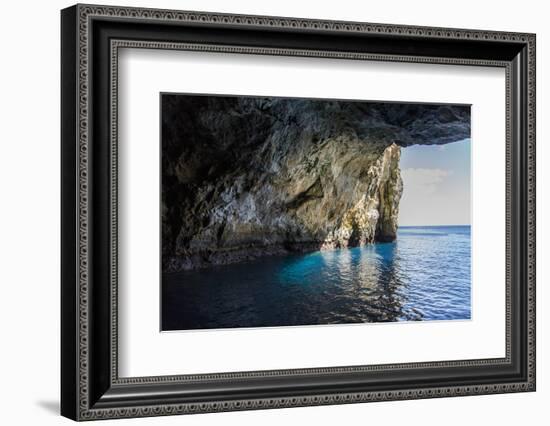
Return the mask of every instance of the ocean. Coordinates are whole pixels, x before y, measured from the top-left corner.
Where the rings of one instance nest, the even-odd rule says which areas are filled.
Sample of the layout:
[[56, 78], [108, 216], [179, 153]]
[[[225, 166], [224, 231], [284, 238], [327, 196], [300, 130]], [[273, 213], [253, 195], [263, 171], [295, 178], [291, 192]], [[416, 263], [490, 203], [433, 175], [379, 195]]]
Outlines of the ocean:
[[258, 258], [249, 262], [162, 275], [162, 331], [179, 330], [302, 325], [366, 323], [405, 321], [466, 320], [471, 318], [471, 226], [419, 226], [399, 228], [395, 242], [373, 244], [362, 247]]

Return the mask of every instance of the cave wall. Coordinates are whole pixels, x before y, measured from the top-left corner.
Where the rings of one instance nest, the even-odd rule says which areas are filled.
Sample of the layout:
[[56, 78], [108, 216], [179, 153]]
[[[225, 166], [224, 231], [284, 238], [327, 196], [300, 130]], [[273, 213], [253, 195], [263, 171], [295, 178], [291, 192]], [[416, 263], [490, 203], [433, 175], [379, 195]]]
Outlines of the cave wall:
[[443, 144], [467, 138], [470, 134], [470, 110], [469, 106], [381, 103], [302, 99], [175, 95], [163, 94], [162, 99], [162, 244], [163, 270], [167, 272], [240, 261], [257, 256], [291, 251], [340, 248], [396, 239], [399, 203], [403, 188], [399, 169], [400, 147], [415, 144]]

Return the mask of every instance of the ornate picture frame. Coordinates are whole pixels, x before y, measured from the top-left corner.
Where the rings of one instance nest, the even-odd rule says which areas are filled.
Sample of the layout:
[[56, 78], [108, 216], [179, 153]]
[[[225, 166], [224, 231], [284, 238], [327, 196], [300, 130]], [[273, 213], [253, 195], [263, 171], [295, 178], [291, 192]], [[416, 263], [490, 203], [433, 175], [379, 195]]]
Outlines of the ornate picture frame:
[[[61, 132], [62, 180], [61, 387], [61, 414], [74, 420], [85, 420], [241, 410], [530, 391], [535, 391], [535, 34], [517, 33], [224, 14], [88, 5], [76, 5], [61, 11], [62, 91], [62, 113]], [[118, 253], [117, 181], [118, 51], [127, 47], [136, 48], [378, 61], [499, 67], [506, 71], [506, 356], [502, 358], [349, 366], [329, 366], [317, 368], [142, 377], [119, 377], [117, 265]]]

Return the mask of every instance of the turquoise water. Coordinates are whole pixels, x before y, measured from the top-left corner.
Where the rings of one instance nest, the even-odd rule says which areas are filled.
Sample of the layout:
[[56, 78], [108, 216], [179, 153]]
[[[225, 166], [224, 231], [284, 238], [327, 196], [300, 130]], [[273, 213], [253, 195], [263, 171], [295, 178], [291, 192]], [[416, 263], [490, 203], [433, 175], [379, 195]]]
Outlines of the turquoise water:
[[471, 289], [470, 226], [450, 226], [446, 227], [400, 227], [396, 242], [372, 244], [364, 247], [260, 258], [250, 262], [163, 275], [162, 302], [162, 330], [172, 330], [354, 323], [423, 320], [470, 320]]

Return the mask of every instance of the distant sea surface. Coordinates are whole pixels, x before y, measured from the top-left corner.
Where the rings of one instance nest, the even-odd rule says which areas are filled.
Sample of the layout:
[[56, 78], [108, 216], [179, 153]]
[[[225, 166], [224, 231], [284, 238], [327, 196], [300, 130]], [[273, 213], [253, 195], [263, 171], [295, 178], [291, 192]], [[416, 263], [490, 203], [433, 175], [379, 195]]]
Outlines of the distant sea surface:
[[457, 320], [471, 319], [471, 237], [470, 226], [429, 226], [425, 227], [400, 227], [396, 241], [389, 243], [378, 243], [362, 247], [260, 258], [250, 262], [162, 275], [162, 330], [175, 330], [360, 323], [402, 321]]

